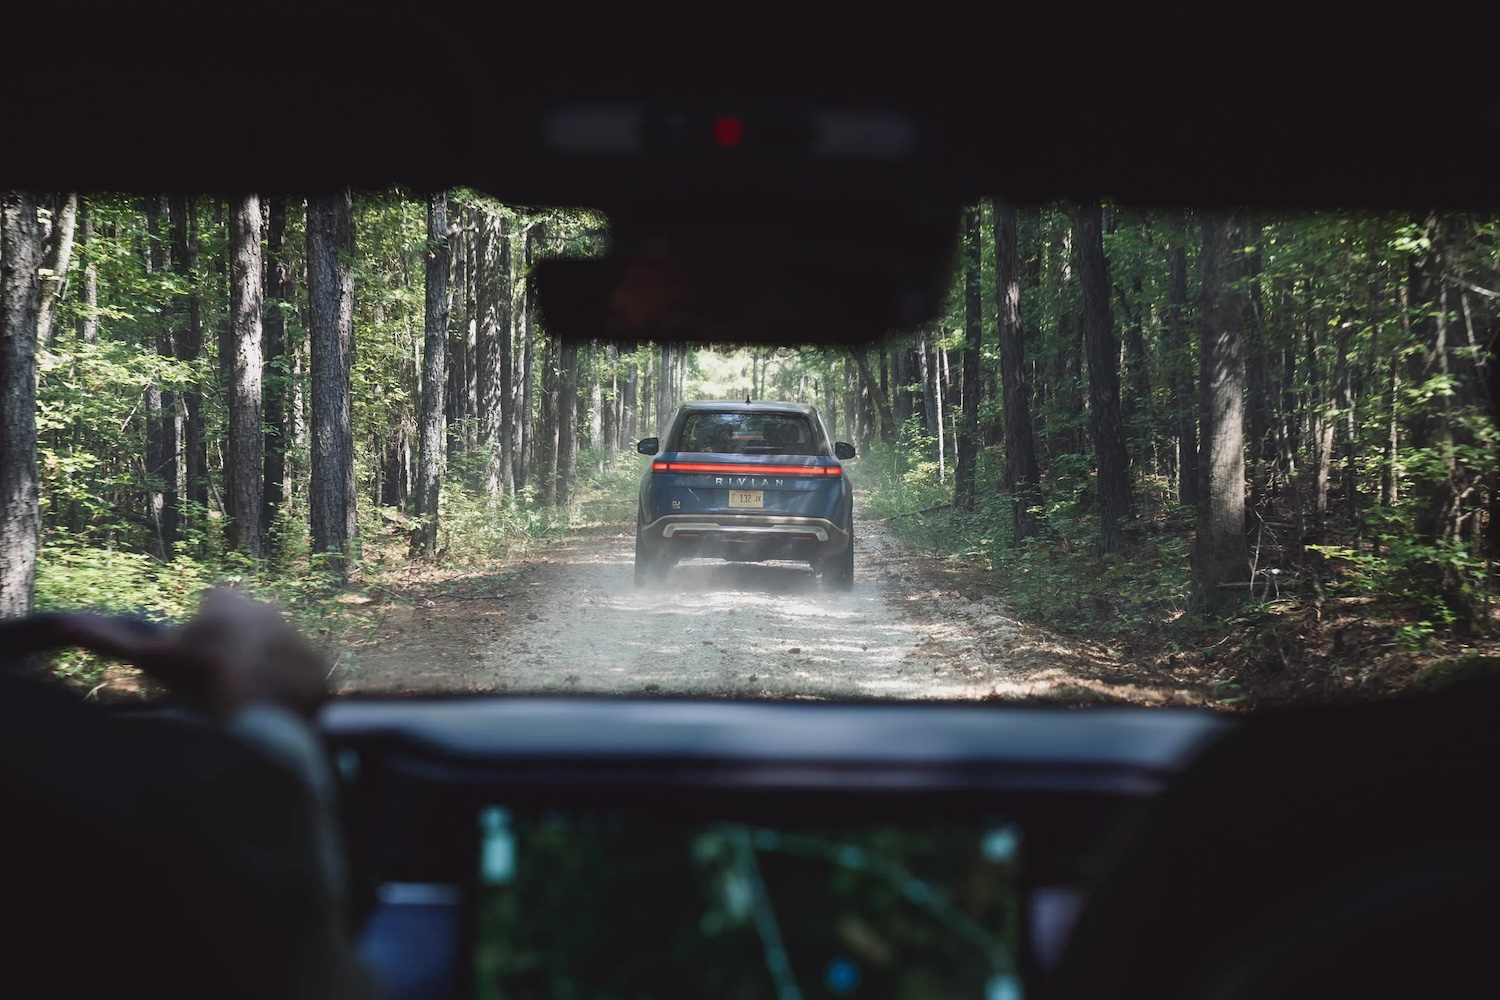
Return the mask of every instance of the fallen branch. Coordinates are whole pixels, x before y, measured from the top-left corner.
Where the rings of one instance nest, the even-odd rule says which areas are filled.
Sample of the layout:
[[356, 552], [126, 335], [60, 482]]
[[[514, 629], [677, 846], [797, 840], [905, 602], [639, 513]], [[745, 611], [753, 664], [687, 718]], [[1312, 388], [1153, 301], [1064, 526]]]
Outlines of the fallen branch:
[[913, 516], [950, 508], [954, 505], [950, 502], [944, 503], [920, 509], [890, 515], [884, 518], [878, 519], [871, 523], [884, 523], [890, 520], [900, 517]]

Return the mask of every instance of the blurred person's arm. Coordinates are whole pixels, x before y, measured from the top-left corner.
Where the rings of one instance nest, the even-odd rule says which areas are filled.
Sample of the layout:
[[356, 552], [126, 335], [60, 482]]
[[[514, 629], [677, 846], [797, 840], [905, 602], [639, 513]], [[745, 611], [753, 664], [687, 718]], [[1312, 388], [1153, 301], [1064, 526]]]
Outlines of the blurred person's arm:
[[373, 993], [354, 953], [334, 781], [311, 719], [325, 696], [323, 661], [273, 608], [217, 591], [184, 629], [151, 633], [108, 618], [54, 616], [48, 646], [76, 645], [133, 662], [180, 697], [186, 711], [109, 713], [51, 685], [9, 673], [0, 674], [0, 797], [9, 820], [0, 825], [0, 864], [10, 871], [8, 900], [22, 928], [4, 943], [6, 972], [32, 980], [45, 996], [90, 992], [96, 987], [141, 985], [154, 995], [357, 997]]

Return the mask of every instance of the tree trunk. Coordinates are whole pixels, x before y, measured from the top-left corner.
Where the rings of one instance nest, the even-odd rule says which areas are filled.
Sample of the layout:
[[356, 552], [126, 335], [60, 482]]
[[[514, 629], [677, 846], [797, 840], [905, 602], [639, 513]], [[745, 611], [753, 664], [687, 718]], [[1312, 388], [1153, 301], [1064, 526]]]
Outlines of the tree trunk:
[[955, 505], [970, 510], [975, 505], [977, 453], [980, 446], [978, 420], [980, 384], [980, 364], [983, 336], [983, 318], [981, 268], [981, 210], [977, 204], [966, 207], [964, 214], [965, 306], [965, 339], [962, 364], [961, 417], [956, 442]]
[[7, 191], [0, 195], [0, 619], [26, 616], [32, 609], [40, 528], [36, 414], [36, 365], [37, 327], [42, 295], [40, 270], [43, 258], [43, 233], [34, 196], [27, 192]]
[[1090, 416], [1097, 470], [1098, 510], [1100, 521], [1100, 552], [1116, 551], [1124, 541], [1123, 527], [1130, 515], [1131, 501], [1130, 477], [1119, 391], [1119, 345], [1113, 330], [1109, 292], [1110, 287], [1102, 240], [1102, 207], [1098, 202], [1079, 208], [1075, 214], [1075, 238], [1077, 243], [1079, 276], [1083, 299], [1082, 325], [1089, 369]]
[[555, 504], [563, 507], [572, 499], [576, 480], [578, 445], [578, 346], [575, 340], [562, 343], [558, 351], [559, 382], [558, 425], [558, 470]]
[[523, 273], [527, 258], [525, 248], [528, 233], [523, 229], [518, 233], [511, 231], [507, 240], [507, 288], [508, 296], [507, 363], [508, 385], [505, 395], [507, 411], [503, 418], [508, 463], [506, 471], [506, 489], [517, 496], [525, 481], [527, 460], [524, 454], [524, 429], [529, 417], [522, 408], [525, 391], [524, 352], [522, 341], [526, 295]]
[[1192, 351], [1191, 335], [1184, 313], [1187, 305], [1188, 289], [1185, 248], [1179, 244], [1170, 249], [1169, 302], [1164, 334], [1172, 353], [1171, 377], [1169, 387], [1173, 403], [1176, 441], [1179, 503], [1196, 509], [1198, 498], [1198, 432], [1196, 416], [1196, 393], [1192, 391], [1190, 378]]
[[226, 465], [228, 533], [231, 547], [257, 560], [263, 556], [262, 520], [264, 499], [264, 460], [262, 414], [262, 290], [263, 272], [261, 238], [262, 214], [258, 195], [235, 197], [230, 207], [231, 296], [230, 340], [233, 350], [229, 363]]
[[1144, 335], [1142, 279], [1138, 273], [1132, 280], [1130, 300], [1125, 304], [1126, 318], [1124, 345], [1130, 390], [1127, 397], [1122, 400], [1122, 413], [1129, 436], [1128, 448], [1131, 462], [1139, 466], [1149, 452], [1154, 439], [1154, 411]]
[[[623, 434], [623, 408], [616, 349], [613, 344], [602, 347], [604, 371], [597, 375], [594, 382], [600, 386], [602, 410], [601, 445], [604, 459], [611, 470], [615, 467], [617, 454], [621, 447]], [[603, 380], [606, 372], [609, 380], [608, 391], [604, 391]]]
[[289, 368], [286, 346], [286, 318], [293, 305], [295, 279], [287, 239], [287, 201], [283, 196], [269, 199], [265, 270], [266, 308], [263, 317], [263, 348], [262, 389], [264, 401], [264, 442], [262, 536], [269, 541], [271, 528], [286, 500], [286, 458], [290, 436], [287, 415]]
[[539, 492], [540, 501], [549, 506], [555, 506], [558, 501], [558, 473], [560, 390], [558, 370], [558, 356], [559, 344], [555, 337], [547, 336], [542, 362], [541, 381], [541, 440], [539, 452], [539, 471], [541, 480]]
[[894, 430], [894, 407], [891, 403], [888, 356], [886, 351], [883, 347], [876, 350], [879, 361], [879, 398], [885, 401], [890, 412], [882, 427], [882, 440], [887, 443], [891, 443]]
[[665, 433], [666, 429], [664, 422], [670, 411], [670, 398], [673, 381], [671, 346], [664, 344], [658, 350], [659, 359], [656, 383], [656, 393], [655, 408], [657, 412], [660, 433]]
[[466, 408], [468, 376], [466, 364], [468, 334], [473, 314], [470, 305], [470, 285], [473, 279], [469, 266], [468, 250], [471, 240], [466, 228], [467, 211], [463, 203], [452, 203], [449, 251], [451, 286], [450, 321], [448, 325], [449, 339], [446, 350], [447, 368], [444, 398], [447, 433], [446, 452], [449, 461], [464, 454], [465, 430], [469, 415]]
[[[176, 396], [174, 392], [152, 382], [145, 391], [147, 426], [146, 459], [148, 514], [155, 537], [154, 551], [164, 560], [172, 557], [179, 532], [179, 515]], [[144, 204], [148, 227], [147, 270], [160, 281], [167, 269], [167, 234], [163, 230], [163, 214], [170, 216], [169, 205], [163, 196], [147, 196]], [[165, 298], [154, 296], [158, 308], [155, 349], [160, 357], [175, 358], [176, 350]]]
[[918, 364], [918, 372], [922, 385], [922, 396], [921, 403], [924, 428], [927, 436], [935, 441], [938, 437], [940, 429], [937, 420], [937, 410], [935, 384], [932, 374], [931, 353], [928, 341], [928, 327], [919, 327], [916, 333]]
[[353, 353], [352, 305], [353, 281], [346, 263], [354, 249], [352, 194], [347, 191], [337, 195], [315, 197], [309, 201], [307, 227], [307, 274], [312, 406], [312, 459], [309, 504], [313, 553], [340, 584], [347, 580], [349, 548], [356, 534], [356, 506], [350, 402]]
[[834, 380], [830, 369], [826, 364], [822, 377], [824, 393], [824, 414], [827, 431], [832, 439], [839, 440], [838, 433], [838, 418], [837, 395], [835, 391]]
[[1196, 607], [1214, 614], [1240, 602], [1245, 592], [1220, 585], [1245, 583], [1249, 565], [1245, 531], [1244, 394], [1245, 376], [1241, 347], [1242, 306], [1232, 284], [1239, 275], [1233, 255], [1243, 242], [1240, 218], [1232, 212], [1214, 212], [1204, 218], [1203, 283], [1201, 350], [1201, 408], [1204, 446], [1197, 523], [1193, 552], [1193, 596]]
[[93, 245], [94, 231], [92, 215], [88, 212], [86, 204], [81, 202], [79, 212], [82, 219], [82, 239], [79, 247], [80, 261], [83, 266], [83, 307], [79, 322], [79, 338], [83, 343], [92, 344], [97, 342], [98, 332], [98, 284], [95, 260], [98, 255]]
[[476, 331], [478, 430], [480, 447], [485, 459], [480, 486], [492, 497], [503, 494], [510, 481], [509, 428], [506, 422], [510, 384], [510, 301], [508, 283], [509, 259], [508, 239], [504, 219], [492, 211], [480, 210], [478, 271], [476, 275], [478, 319]]
[[46, 239], [42, 270], [42, 285], [37, 324], [38, 343], [51, 347], [57, 306], [66, 291], [68, 271], [72, 258], [79, 199], [77, 193], [69, 193], [58, 197], [50, 234]]
[[413, 495], [412, 513], [417, 519], [410, 545], [411, 556], [435, 556], [438, 531], [439, 501], [444, 459], [446, 358], [448, 308], [449, 234], [446, 191], [429, 196], [428, 205], [425, 281], [425, 320], [419, 427], [420, 438], [417, 483]]
[[[1265, 327], [1262, 281], [1263, 258], [1257, 235], [1247, 238], [1253, 249], [1247, 250], [1245, 260], [1248, 294], [1244, 299], [1246, 309], [1242, 339], [1243, 350], [1246, 356], [1248, 449], [1247, 453], [1249, 490], [1248, 503], [1256, 510], [1268, 509], [1271, 497], [1271, 475], [1275, 457], [1275, 449], [1271, 429], [1274, 419], [1267, 331]], [[1247, 229], [1255, 235], [1261, 231], [1248, 222]]]
[[1357, 541], [1360, 535], [1360, 501], [1358, 488], [1356, 463], [1357, 429], [1356, 409], [1358, 396], [1354, 388], [1354, 376], [1349, 360], [1351, 332], [1351, 324], [1346, 322], [1340, 325], [1337, 340], [1335, 366], [1335, 400], [1340, 412], [1340, 422], [1342, 426], [1342, 472], [1341, 483], [1347, 518]]
[[[198, 210], [196, 200], [187, 196], [174, 196], [171, 201], [172, 231], [172, 266], [174, 271], [189, 287], [185, 316], [179, 313], [176, 319], [178, 330], [175, 347], [177, 360], [185, 364], [197, 362], [202, 352], [203, 340], [199, 278], [197, 272]], [[202, 393], [195, 383], [183, 392], [183, 441], [186, 499], [192, 505], [195, 516], [201, 517], [207, 508], [209, 491], [206, 436], [203, 429]]]
[[858, 443], [860, 431], [859, 425], [860, 421], [858, 403], [851, 357], [847, 352], [842, 360], [843, 397], [844, 403], [845, 425], [849, 443]]
[[879, 427], [867, 427], [860, 447], [867, 449], [871, 439], [878, 434], [885, 441], [889, 436], [886, 430], [893, 422], [890, 406], [870, 368], [865, 351], [855, 349], [854, 354], [862, 384], [861, 396], [870, 417], [868, 424], [879, 424]]
[[996, 288], [1004, 419], [1004, 492], [1014, 498], [1013, 521], [1016, 542], [1035, 535], [1039, 526], [1038, 509], [1040, 502], [1039, 483], [1040, 479], [1030, 401], [1030, 387], [1025, 376], [1025, 351], [1017, 245], [1017, 229], [1014, 208], [1007, 202], [996, 198], [994, 205]]
[[[1391, 350], [1387, 364], [1386, 390], [1387, 426], [1384, 441], [1382, 488], [1382, 505], [1387, 508], [1393, 508], [1399, 500], [1402, 471], [1399, 452], [1400, 440], [1399, 405], [1402, 388], [1399, 353]], [[1406, 341], [1410, 343], [1411, 335], [1407, 285], [1402, 283], [1400, 291], [1401, 321]]]
[[534, 434], [533, 398], [535, 390], [535, 338], [534, 334], [535, 298], [534, 284], [530, 276], [533, 242], [532, 226], [522, 238], [522, 250], [525, 273], [519, 329], [521, 360], [521, 374], [519, 414], [519, 431], [516, 480], [517, 491], [526, 488], [529, 472], [533, 466]]
[[590, 448], [598, 465], [598, 471], [603, 471], [604, 449], [603, 437], [606, 426], [604, 418], [604, 397], [598, 345], [590, 345], [589, 353], [590, 385], [588, 412], [588, 440]]
[[627, 446], [633, 448], [634, 443], [639, 437], [639, 397], [640, 375], [638, 362], [630, 361], [627, 370], [625, 396], [627, 403], [625, 413], [625, 439]]
[[893, 362], [893, 376], [895, 384], [895, 391], [893, 399], [893, 419], [898, 430], [906, 428], [918, 409], [920, 394], [920, 389], [916, 386], [920, 370], [915, 349], [909, 343], [895, 351]]
[[[1332, 425], [1328, 418], [1325, 381], [1319, 357], [1318, 329], [1324, 319], [1310, 310], [1304, 336], [1307, 382], [1310, 387], [1308, 394], [1309, 439], [1313, 450], [1312, 460], [1306, 470], [1308, 485], [1299, 494], [1305, 493], [1311, 496], [1313, 508], [1311, 535], [1319, 539], [1327, 509], [1327, 496], [1330, 456], [1332, 441]], [[1303, 543], [1310, 539], [1304, 535]]]
[[1055, 360], [1051, 366], [1053, 387], [1050, 394], [1056, 401], [1055, 408], [1060, 416], [1061, 430], [1053, 432], [1054, 443], [1049, 448], [1073, 454], [1082, 454], [1085, 449], [1083, 426], [1085, 405], [1082, 393], [1084, 344], [1082, 327], [1075, 314], [1074, 270], [1073, 261], [1076, 236], [1071, 227], [1065, 226], [1055, 253], [1058, 271], [1056, 303], [1056, 342], [1062, 349], [1053, 353]]
[[946, 483], [946, 469], [947, 463], [944, 412], [943, 380], [941, 376], [941, 358], [944, 352], [940, 349], [934, 348], [932, 361], [929, 367], [932, 374], [933, 390], [933, 423], [936, 429], [936, 440], [939, 476], [939, 484]]

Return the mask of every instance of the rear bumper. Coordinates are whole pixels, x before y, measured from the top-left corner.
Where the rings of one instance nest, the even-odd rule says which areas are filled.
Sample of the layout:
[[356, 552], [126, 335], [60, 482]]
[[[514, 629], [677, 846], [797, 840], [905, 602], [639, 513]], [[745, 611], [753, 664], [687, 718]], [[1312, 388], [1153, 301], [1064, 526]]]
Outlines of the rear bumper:
[[824, 518], [778, 515], [732, 514], [673, 514], [661, 518], [641, 528], [643, 546], [656, 554], [670, 555], [676, 558], [709, 557], [752, 560], [781, 558], [801, 560], [819, 559], [844, 552], [850, 543], [849, 531]]

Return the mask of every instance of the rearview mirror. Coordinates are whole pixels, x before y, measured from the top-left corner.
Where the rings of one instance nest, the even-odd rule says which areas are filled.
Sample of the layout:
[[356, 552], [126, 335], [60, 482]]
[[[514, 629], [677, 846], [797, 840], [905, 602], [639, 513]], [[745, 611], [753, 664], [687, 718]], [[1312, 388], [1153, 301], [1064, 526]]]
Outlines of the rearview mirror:
[[644, 455], [651, 456], [657, 454], [660, 449], [659, 437], [647, 437], [638, 442], [637, 447], [637, 451]]
[[851, 444], [844, 442], [836, 442], [834, 446], [835, 457], [841, 460], [848, 460], [856, 457], [856, 448]]
[[[643, 223], [613, 218], [611, 257], [600, 259], [556, 259], [537, 262], [531, 276], [547, 331], [561, 339], [580, 342], [603, 340], [624, 346], [647, 342], [706, 344], [869, 344], [893, 329], [910, 328], [937, 315], [946, 299], [958, 214], [938, 213], [935, 222], [920, 218], [914, 230], [897, 225], [903, 242], [891, 247], [886, 234], [868, 234], [842, 217], [814, 216], [826, 224], [821, 231], [807, 232], [802, 221], [793, 230], [776, 223], [755, 234], [730, 223], [692, 239], [674, 238], [670, 218], [657, 238], [638, 235]], [[851, 245], [828, 238], [828, 231], [855, 241]]]

